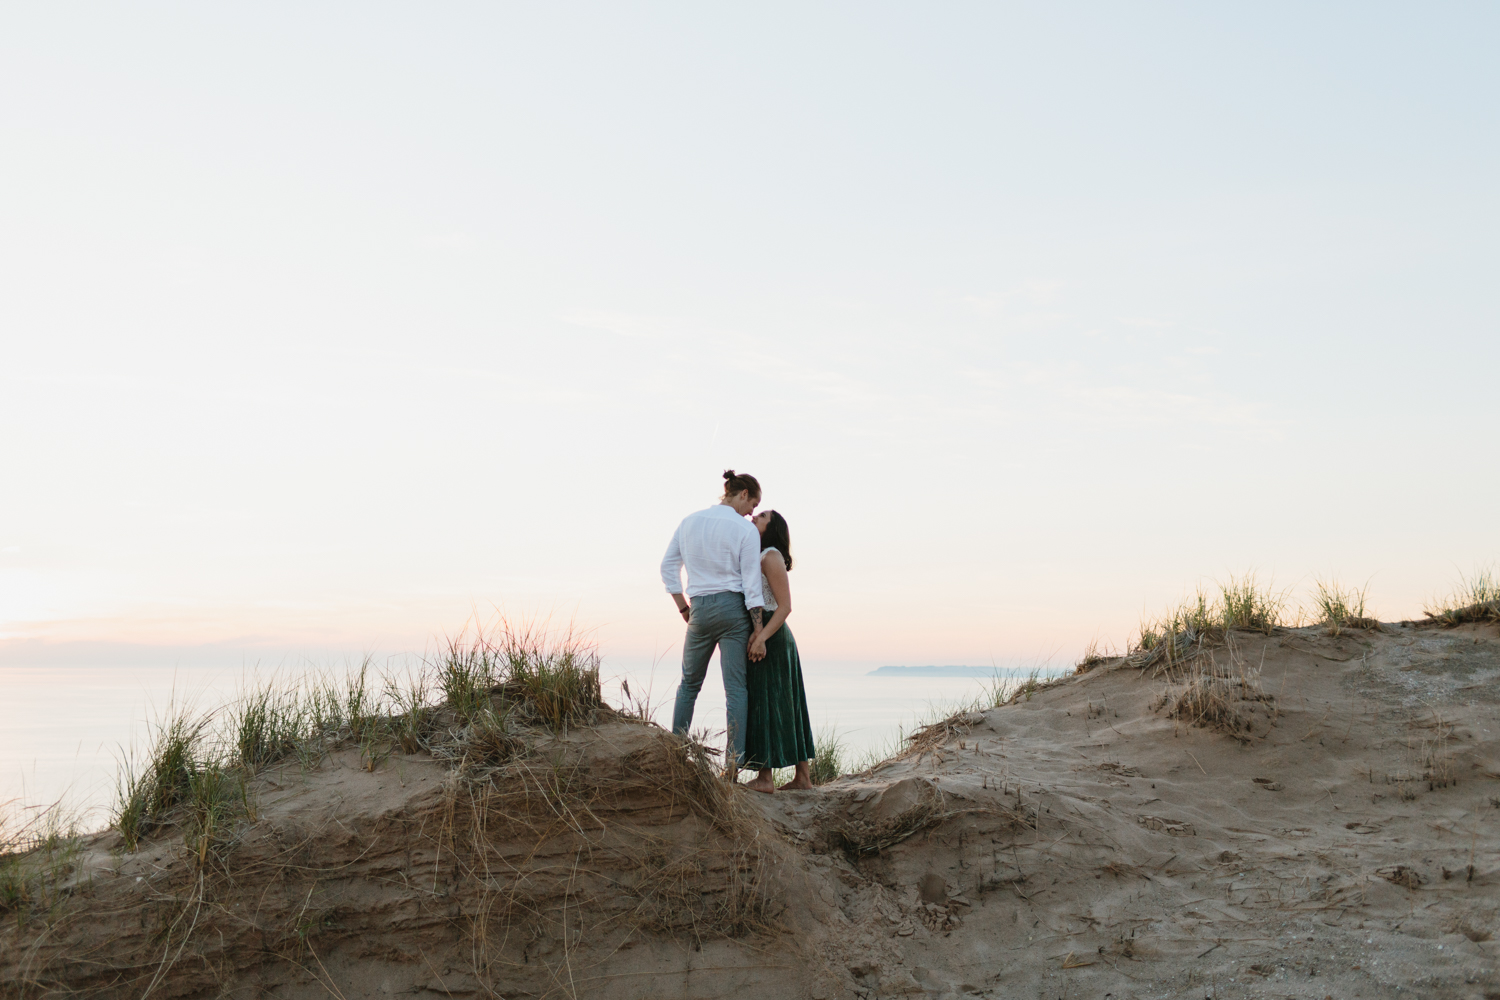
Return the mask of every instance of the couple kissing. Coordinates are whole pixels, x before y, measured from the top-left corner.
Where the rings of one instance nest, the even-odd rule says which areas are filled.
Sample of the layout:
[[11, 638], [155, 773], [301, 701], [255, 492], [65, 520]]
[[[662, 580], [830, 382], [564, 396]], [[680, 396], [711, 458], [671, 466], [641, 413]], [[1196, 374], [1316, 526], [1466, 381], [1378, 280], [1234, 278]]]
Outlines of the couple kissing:
[[724, 493], [718, 504], [686, 516], [675, 531], [661, 564], [662, 580], [687, 625], [672, 727], [674, 733], [686, 735], [713, 650], [718, 648], [726, 702], [726, 777], [733, 782], [742, 767], [759, 773], [746, 787], [769, 794], [775, 791], [773, 768], [795, 767], [794, 778], [783, 790], [812, 789], [808, 762], [815, 756], [798, 649], [786, 622], [792, 608], [788, 577], [792, 564], [788, 525], [776, 510], [754, 513], [761, 500], [761, 488], [754, 476], [725, 471]]

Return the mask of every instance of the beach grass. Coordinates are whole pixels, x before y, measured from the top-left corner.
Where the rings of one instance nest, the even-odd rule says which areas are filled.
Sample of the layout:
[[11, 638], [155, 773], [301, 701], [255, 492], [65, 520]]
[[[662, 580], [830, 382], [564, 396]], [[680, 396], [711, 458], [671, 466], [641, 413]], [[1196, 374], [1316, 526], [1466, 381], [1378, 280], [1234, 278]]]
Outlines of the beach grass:
[[542, 626], [525, 624], [514, 627], [504, 620], [497, 629], [468, 631], [448, 640], [436, 667], [446, 706], [466, 722], [490, 707], [495, 695], [523, 717], [559, 732], [589, 721], [603, 704], [599, 676], [600, 661], [596, 644], [570, 628], [554, 635]]
[[499, 672], [498, 655], [484, 640], [482, 632], [477, 641], [471, 641], [461, 635], [447, 640], [445, 649], [436, 666], [438, 683], [443, 696], [443, 704], [463, 723], [468, 723], [477, 715], [489, 708], [491, 689]]
[[998, 675], [992, 680], [986, 693], [980, 696], [973, 705], [962, 706], [971, 710], [981, 710], [1022, 701], [1027, 701], [1048, 682], [1042, 680], [1040, 668], [1034, 668], [1022, 679], [1001, 679]]
[[255, 812], [247, 780], [260, 771], [294, 761], [304, 770], [316, 768], [331, 751], [356, 747], [363, 768], [374, 771], [394, 754], [428, 753], [455, 761], [462, 775], [480, 775], [515, 757], [524, 748], [513, 727], [517, 721], [559, 732], [592, 721], [600, 707], [599, 657], [594, 644], [570, 628], [555, 633], [544, 626], [500, 620], [494, 628], [463, 633], [444, 642], [438, 655], [405, 672], [379, 672], [368, 656], [340, 677], [326, 673], [309, 674], [289, 683], [272, 680], [253, 684], [222, 712], [202, 712], [174, 702], [154, 724], [142, 752], [123, 757], [112, 820], [129, 850], [164, 825], [176, 826], [199, 865], [208, 865], [232, 845], [237, 819]]
[[384, 678], [386, 704], [391, 710], [388, 734], [396, 749], [405, 754], [414, 754], [426, 748], [438, 708], [432, 701], [433, 683], [427, 672], [419, 670], [409, 670], [403, 675], [388, 676]]
[[1335, 636], [1347, 628], [1378, 628], [1378, 622], [1367, 613], [1367, 588], [1349, 588], [1333, 580], [1315, 579], [1311, 611], [1304, 614], [1315, 624], [1323, 625]]
[[1160, 615], [1143, 620], [1129, 652], [1132, 664], [1142, 668], [1173, 669], [1211, 647], [1222, 644], [1226, 633], [1248, 629], [1269, 635], [1275, 628], [1286, 624], [1288, 593], [1260, 583], [1253, 572], [1239, 577], [1233, 576], [1210, 592], [1199, 589], [1190, 597]]
[[809, 774], [814, 785], [826, 784], [844, 775], [844, 764], [847, 753], [847, 748], [835, 729], [829, 728], [819, 733], [815, 740], [815, 755], [809, 763]]
[[1100, 639], [1096, 635], [1088, 644], [1074, 668], [1075, 673], [1085, 673], [1097, 666], [1117, 656], [1113, 649], [1101, 643]]
[[197, 771], [212, 759], [203, 744], [213, 717], [195, 714], [191, 709], [173, 704], [168, 706], [167, 714], [153, 723], [153, 733], [143, 761], [128, 755], [123, 762], [117, 792], [115, 824], [132, 850], [143, 835], [148, 835], [163, 817], [189, 798]]
[[1461, 577], [1459, 584], [1452, 592], [1440, 598], [1429, 601], [1424, 611], [1427, 618], [1448, 626], [1481, 622], [1500, 622], [1500, 576], [1492, 569], [1483, 569], [1468, 577]]
[[1235, 630], [1256, 631], [1269, 635], [1277, 627], [1283, 624], [1288, 595], [1274, 590], [1269, 586], [1261, 586], [1253, 573], [1241, 577], [1231, 577], [1229, 581], [1219, 587], [1219, 611], [1222, 628], [1227, 631]]
[[295, 692], [279, 691], [270, 687], [264, 687], [250, 693], [231, 708], [231, 726], [236, 758], [250, 772], [276, 763], [295, 753], [308, 731], [318, 702], [315, 698], [297, 697]]
[[[357, 747], [363, 767], [375, 771], [393, 755], [425, 753], [453, 761], [462, 774], [484, 774], [527, 751], [519, 732], [533, 727], [561, 734], [595, 720], [603, 705], [598, 647], [575, 629], [501, 620], [488, 629], [468, 628], [442, 642], [435, 654], [401, 673], [381, 672], [368, 657], [339, 675], [309, 674], [292, 682], [253, 684], [234, 703], [214, 714], [173, 706], [152, 727], [146, 747], [123, 762], [113, 818], [129, 849], [163, 825], [174, 825], [203, 863], [232, 838], [237, 816], [255, 811], [247, 780], [258, 772], [293, 761], [303, 769], [315, 769], [334, 750]], [[1126, 654], [1133, 665], [1177, 673], [1236, 630], [1267, 634], [1287, 623], [1288, 596], [1249, 573], [1194, 593], [1162, 614], [1144, 619]], [[962, 716], [1028, 700], [1053, 681], [1040, 664], [1024, 674], [1005, 676], [998, 670], [974, 697], [930, 709], [860, 753], [834, 731], [822, 734], [811, 768], [814, 782], [821, 785], [848, 773], [862, 773], [909, 752], [918, 734]], [[1426, 609], [1429, 617], [1444, 624], [1500, 620], [1500, 577], [1482, 570]], [[1318, 579], [1309, 609], [1298, 614], [1332, 629], [1379, 627], [1367, 613], [1366, 591]], [[1180, 718], [1219, 721], [1222, 691], [1205, 675], [1181, 690]], [[649, 699], [634, 697], [623, 682], [621, 717], [648, 721], [653, 715]], [[1074, 669], [1081, 673], [1111, 658], [1095, 638]]]
[[16, 802], [0, 803], [0, 911], [23, 923], [36, 913], [50, 909], [63, 897], [62, 882], [72, 871], [82, 837], [80, 817], [58, 803], [45, 807], [24, 809]]

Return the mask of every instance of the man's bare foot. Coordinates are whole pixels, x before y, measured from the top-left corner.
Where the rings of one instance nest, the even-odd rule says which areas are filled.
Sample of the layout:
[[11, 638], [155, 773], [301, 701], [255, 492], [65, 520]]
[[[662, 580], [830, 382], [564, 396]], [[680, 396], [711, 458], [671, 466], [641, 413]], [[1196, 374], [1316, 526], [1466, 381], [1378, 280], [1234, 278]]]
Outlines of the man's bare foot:
[[773, 776], [768, 772], [762, 772], [760, 775], [744, 784], [749, 789], [768, 794], [773, 794], [776, 790]]

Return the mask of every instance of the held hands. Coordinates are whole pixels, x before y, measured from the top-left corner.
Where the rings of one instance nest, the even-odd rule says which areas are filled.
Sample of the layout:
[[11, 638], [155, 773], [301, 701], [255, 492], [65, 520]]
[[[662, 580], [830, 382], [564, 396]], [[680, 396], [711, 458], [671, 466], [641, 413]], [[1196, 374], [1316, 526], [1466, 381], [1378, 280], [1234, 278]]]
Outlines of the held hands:
[[748, 658], [752, 661], [758, 661], [765, 658], [766, 654], [766, 642], [762, 632], [758, 630], [751, 638], [748, 647]]

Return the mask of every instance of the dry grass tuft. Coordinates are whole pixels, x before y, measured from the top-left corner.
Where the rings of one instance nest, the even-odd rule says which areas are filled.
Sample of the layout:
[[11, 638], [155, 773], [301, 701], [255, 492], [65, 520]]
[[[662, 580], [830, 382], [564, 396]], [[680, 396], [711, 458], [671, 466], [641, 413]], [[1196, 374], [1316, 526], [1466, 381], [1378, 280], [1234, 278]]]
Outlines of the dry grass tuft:
[[1387, 781], [1396, 783], [1400, 798], [1408, 801], [1416, 798], [1419, 785], [1425, 783], [1429, 792], [1458, 783], [1458, 773], [1451, 741], [1453, 727], [1435, 708], [1430, 719], [1413, 719], [1408, 726], [1404, 766], [1396, 775], [1387, 775]]
[[944, 794], [935, 783], [924, 780], [907, 779], [885, 788], [875, 809], [870, 812], [854, 811], [852, 816], [830, 831], [833, 843], [852, 857], [877, 855], [916, 834], [962, 815], [981, 814], [1002, 819], [997, 829], [1036, 829], [1037, 811], [1035, 807], [1023, 805], [1018, 788], [1014, 805], [954, 809], [949, 807]]
[[[474, 928], [477, 940], [501, 953], [510, 936], [540, 932], [577, 935], [564, 924], [570, 918], [588, 923], [588, 933], [647, 930], [701, 940], [770, 930], [776, 907], [767, 892], [769, 859], [760, 844], [759, 828], [740, 797], [715, 769], [703, 745], [657, 730], [624, 756], [590, 756], [589, 744], [554, 742], [493, 770], [485, 781], [450, 783], [448, 852], [461, 874], [493, 889], [483, 907], [484, 926]], [[704, 822], [705, 834], [688, 842], [665, 840], [619, 819], [607, 820], [618, 806], [631, 816], [651, 804], [679, 820], [690, 815]], [[529, 857], [524, 879], [515, 877], [518, 844]]]
[[835, 840], [850, 854], [856, 856], [876, 855], [926, 828], [938, 824], [950, 815], [946, 810], [943, 795], [938, 788], [927, 781], [916, 786], [918, 793], [907, 807], [893, 815], [874, 821], [858, 818], [848, 821], [834, 831]]
[[1101, 647], [1099, 640], [1095, 637], [1087, 646], [1081, 658], [1075, 666], [1074, 673], [1081, 674], [1117, 657], [1112, 649], [1105, 647]]
[[713, 751], [697, 739], [686, 738], [662, 731], [655, 734], [646, 752], [626, 756], [627, 768], [648, 786], [658, 790], [670, 789], [698, 815], [723, 834], [735, 837], [749, 834], [749, 816], [731, 784], [712, 759]]
[[1397, 865], [1379, 869], [1377, 873], [1388, 881], [1411, 890], [1417, 889], [1427, 881], [1417, 870], [1405, 865]]
[[627, 679], [621, 680], [621, 704], [614, 710], [616, 715], [623, 720], [652, 725], [656, 707], [649, 688], [644, 694], [633, 692]]
[[1432, 602], [1423, 610], [1431, 623], [1450, 627], [1468, 623], [1491, 623], [1500, 622], [1500, 577], [1491, 570], [1483, 570], [1468, 578], [1461, 579], [1459, 587], [1447, 597]]
[[938, 721], [924, 725], [905, 738], [907, 744], [902, 756], [932, 752], [941, 749], [952, 739], [965, 735], [976, 725], [983, 723], [984, 717], [982, 713], [969, 708], [965, 708]]
[[1261, 688], [1258, 671], [1250, 668], [1231, 651], [1231, 667], [1221, 669], [1211, 651], [1206, 658], [1195, 659], [1184, 668], [1179, 680], [1168, 685], [1157, 705], [1168, 708], [1170, 717], [1189, 726], [1209, 728], [1225, 733], [1243, 741], [1254, 728], [1249, 706], [1273, 701], [1273, 697]]
[[1167, 699], [1171, 706], [1170, 717], [1192, 726], [1209, 727], [1235, 735], [1250, 728], [1249, 722], [1237, 708], [1237, 693], [1231, 680], [1200, 670], [1195, 670]]
[[523, 737], [508, 730], [505, 718], [490, 711], [472, 718], [469, 724], [448, 730], [446, 739], [429, 740], [429, 749], [435, 759], [451, 761], [455, 764], [455, 773], [461, 779], [472, 782], [488, 780], [494, 772], [526, 753], [529, 746]]

